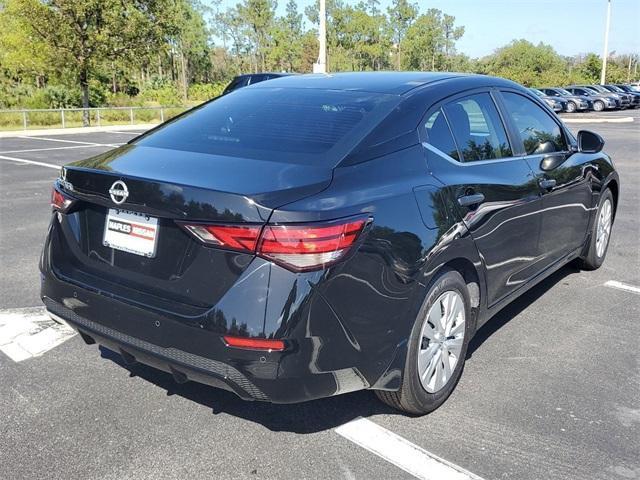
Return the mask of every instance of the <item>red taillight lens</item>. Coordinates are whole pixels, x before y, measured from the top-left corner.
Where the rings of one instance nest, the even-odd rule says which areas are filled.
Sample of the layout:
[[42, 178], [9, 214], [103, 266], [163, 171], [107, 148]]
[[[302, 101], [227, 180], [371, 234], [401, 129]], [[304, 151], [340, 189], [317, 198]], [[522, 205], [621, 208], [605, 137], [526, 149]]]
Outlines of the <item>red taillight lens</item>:
[[267, 225], [263, 228], [255, 225], [223, 225], [189, 224], [181, 223], [182, 227], [206, 244], [259, 255], [294, 271], [306, 271], [322, 268], [342, 258], [353, 245], [368, 222], [367, 218], [348, 219], [318, 224], [303, 225], [297, 224]]
[[253, 252], [255, 251], [261, 228], [260, 226], [233, 226], [227, 225], [223, 226], [217, 225], [193, 224], [182, 224], [182, 226], [202, 241], [207, 244], [213, 245], [235, 250]]
[[65, 212], [70, 207], [74, 200], [65, 195], [54, 187], [53, 186], [51, 197], [51, 205], [53, 209], [61, 212]]
[[334, 223], [326, 225], [307, 225], [303, 226], [295, 225], [267, 225], [264, 230], [258, 248], [258, 254], [293, 270], [300, 271], [321, 268], [340, 259], [354, 243], [366, 224], [366, 219], [358, 219], [340, 223]]
[[285, 346], [284, 341], [280, 340], [263, 339], [249, 338], [243, 337], [223, 336], [224, 340], [227, 346], [246, 349], [261, 350], [280, 351], [284, 350]]

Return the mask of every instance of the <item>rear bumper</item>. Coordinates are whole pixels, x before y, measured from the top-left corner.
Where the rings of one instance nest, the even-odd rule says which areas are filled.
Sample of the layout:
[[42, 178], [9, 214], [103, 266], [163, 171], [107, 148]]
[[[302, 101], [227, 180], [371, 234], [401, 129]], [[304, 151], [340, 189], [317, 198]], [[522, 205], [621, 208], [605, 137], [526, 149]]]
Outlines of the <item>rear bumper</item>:
[[[309, 307], [293, 310], [287, 321], [292, 327], [286, 330], [280, 324], [283, 334], [274, 336], [285, 340], [287, 348], [282, 352], [249, 350], [227, 347], [222, 335], [242, 335], [244, 320], [263, 325], [264, 317], [254, 318], [248, 299], [246, 311], [235, 310], [232, 315], [215, 307], [202, 314], [190, 316], [127, 300], [89, 283], [83, 283], [84, 278], [68, 278], [54, 267], [51, 241], [48, 236], [40, 263], [41, 277], [41, 298], [50, 314], [63, 320], [77, 330], [88, 343], [96, 342], [121, 355], [126, 363], [139, 362], [169, 373], [179, 382], [190, 380], [231, 391], [243, 399], [285, 403], [296, 403], [367, 388], [379, 378], [388, 362], [372, 362], [367, 353], [355, 350], [338, 326], [327, 318], [328, 308], [320, 301], [314, 301], [300, 288], [301, 304]], [[253, 296], [254, 292], [245, 283], [238, 294]], [[298, 321], [298, 314], [310, 324]]]

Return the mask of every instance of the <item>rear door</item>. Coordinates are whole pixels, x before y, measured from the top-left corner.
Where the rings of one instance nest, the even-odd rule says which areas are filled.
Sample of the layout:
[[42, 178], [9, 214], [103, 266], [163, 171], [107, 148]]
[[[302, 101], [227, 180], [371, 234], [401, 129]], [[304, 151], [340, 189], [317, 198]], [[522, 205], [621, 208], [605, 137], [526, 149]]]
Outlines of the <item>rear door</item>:
[[464, 224], [469, 230], [485, 263], [486, 270], [488, 305], [493, 305], [517, 289], [537, 272], [540, 199], [533, 174], [525, 159], [514, 157], [511, 142], [492, 96], [488, 91], [479, 91], [472, 94], [454, 98], [427, 115], [425, 125], [429, 164], [436, 177], [447, 185], [448, 196], [452, 199]]
[[539, 246], [542, 257], [542, 266], [546, 268], [584, 244], [588, 224], [592, 199], [588, 171], [584, 167], [582, 156], [573, 153], [570, 148], [572, 140], [567, 134], [558, 119], [551, 115], [547, 110], [532, 99], [514, 91], [503, 91], [502, 96], [507, 114], [513, 122], [528, 162], [535, 174], [542, 198], [542, 226]]

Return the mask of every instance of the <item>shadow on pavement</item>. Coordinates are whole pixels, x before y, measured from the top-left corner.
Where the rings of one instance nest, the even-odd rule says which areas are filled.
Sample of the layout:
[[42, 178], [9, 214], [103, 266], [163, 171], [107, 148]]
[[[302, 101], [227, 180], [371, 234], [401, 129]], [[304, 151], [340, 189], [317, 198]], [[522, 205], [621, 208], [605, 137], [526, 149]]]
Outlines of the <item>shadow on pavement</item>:
[[580, 272], [572, 263], [563, 267], [526, 292], [521, 296], [506, 306], [479, 329], [469, 344], [466, 359], [470, 359], [475, 351], [489, 338], [496, 332], [547, 292], [549, 290], [568, 276]]
[[403, 414], [388, 407], [378, 400], [373, 392], [367, 390], [296, 404], [274, 404], [256, 401], [245, 401], [230, 392], [194, 382], [180, 384], [176, 383], [170, 374], [142, 364], [126, 365], [119, 354], [101, 346], [100, 351], [103, 358], [108, 359], [129, 371], [131, 377], [139, 377], [166, 390], [168, 396], [177, 395], [209, 408], [214, 415], [223, 413], [261, 424], [272, 431], [285, 431], [303, 434], [318, 432], [334, 428], [359, 417], [367, 417], [379, 414]]
[[[403, 415], [380, 402], [371, 391], [361, 391], [298, 404], [281, 405], [262, 402], [253, 402], [241, 400], [232, 393], [193, 382], [178, 385], [170, 374], [141, 364], [126, 365], [119, 354], [100, 346], [101, 356], [110, 360], [129, 371], [131, 377], [136, 376], [156, 385], [166, 391], [168, 396], [178, 395], [211, 409], [213, 414], [223, 413], [261, 424], [272, 431], [285, 431], [303, 434], [318, 432], [334, 428], [358, 417], [367, 417], [380, 414], [392, 414]], [[502, 310], [480, 329], [470, 343], [466, 358], [471, 358], [474, 352], [493, 334], [567, 276], [577, 272], [574, 266], [566, 266], [546, 279]]]

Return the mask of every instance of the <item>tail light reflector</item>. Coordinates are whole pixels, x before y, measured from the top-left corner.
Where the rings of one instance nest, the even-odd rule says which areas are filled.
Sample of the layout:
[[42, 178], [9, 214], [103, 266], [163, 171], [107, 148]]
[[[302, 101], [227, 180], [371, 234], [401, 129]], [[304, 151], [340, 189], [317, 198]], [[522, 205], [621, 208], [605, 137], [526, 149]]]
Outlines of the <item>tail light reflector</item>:
[[223, 336], [224, 340], [227, 346], [239, 348], [258, 350], [281, 351], [285, 349], [285, 344], [283, 340], [264, 339], [228, 336]]
[[294, 271], [307, 271], [323, 268], [343, 257], [354, 244], [368, 222], [367, 218], [347, 219], [317, 224], [288, 224], [259, 226], [253, 225], [233, 225], [179, 224], [205, 244], [259, 255]]
[[51, 197], [51, 207], [55, 210], [63, 213], [68, 210], [71, 205], [74, 201], [73, 199], [67, 196], [54, 187], [53, 186]]

